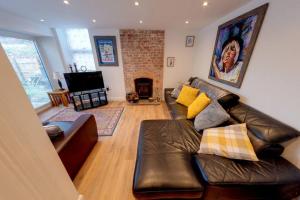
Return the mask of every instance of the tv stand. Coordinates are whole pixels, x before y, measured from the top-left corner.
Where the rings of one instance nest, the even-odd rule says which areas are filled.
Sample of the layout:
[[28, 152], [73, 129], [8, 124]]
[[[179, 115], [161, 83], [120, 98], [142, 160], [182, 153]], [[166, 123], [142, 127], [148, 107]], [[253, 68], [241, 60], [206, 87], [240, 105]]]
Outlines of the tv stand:
[[109, 104], [108, 103], [107, 99], [106, 90], [104, 89], [95, 89], [95, 90], [76, 92], [70, 93], [70, 96], [72, 100], [74, 107], [75, 111], [79, 111], [97, 107], [105, 105]]

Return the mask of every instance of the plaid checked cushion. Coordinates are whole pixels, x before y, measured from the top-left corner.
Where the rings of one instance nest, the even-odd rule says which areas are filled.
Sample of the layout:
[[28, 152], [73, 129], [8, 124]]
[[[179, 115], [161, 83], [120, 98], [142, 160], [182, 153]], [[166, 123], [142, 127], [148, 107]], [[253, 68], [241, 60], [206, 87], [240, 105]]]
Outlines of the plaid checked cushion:
[[247, 134], [247, 128], [245, 123], [243, 124], [232, 125], [226, 127], [206, 129], [204, 131], [200, 145], [200, 149], [197, 153], [212, 154], [233, 159], [247, 160], [254, 161], [259, 161], [255, 153], [252, 145]]

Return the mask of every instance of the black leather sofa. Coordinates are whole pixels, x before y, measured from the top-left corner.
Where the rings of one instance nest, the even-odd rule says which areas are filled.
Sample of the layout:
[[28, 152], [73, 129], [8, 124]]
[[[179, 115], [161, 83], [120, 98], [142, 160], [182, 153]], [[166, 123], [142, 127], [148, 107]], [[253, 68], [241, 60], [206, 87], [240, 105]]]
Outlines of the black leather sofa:
[[280, 156], [284, 148], [279, 143], [300, 135], [298, 131], [250, 107], [239, 102], [239, 97], [227, 91], [209, 84], [203, 80], [197, 79], [192, 82], [191, 85], [198, 88], [202, 91], [207, 93], [212, 99], [217, 99], [222, 106], [227, 110], [232, 118], [221, 126], [239, 123], [247, 123], [248, 133], [251, 142], [256, 144], [255, 149], [260, 160], [256, 162], [229, 159], [213, 155], [197, 154], [200, 145], [202, 133], [195, 130], [193, 125], [193, 121], [186, 119], [187, 108], [181, 105], [177, 104], [170, 94], [172, 89], [165, 89], [165, 101], [174, 120], [146, 120], [141, 123], [136, 164], [133, 183], [133, 192], [137, 199], [253, 199], [290, 199], [299, 195], [300, 187], [300, 170]]

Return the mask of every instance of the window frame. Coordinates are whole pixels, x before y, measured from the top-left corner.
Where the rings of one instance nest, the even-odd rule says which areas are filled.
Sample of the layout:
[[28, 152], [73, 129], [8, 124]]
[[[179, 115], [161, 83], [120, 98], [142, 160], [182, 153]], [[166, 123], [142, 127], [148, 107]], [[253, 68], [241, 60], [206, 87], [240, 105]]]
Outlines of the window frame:
[[[32, 41], [34, 45], [38, 55], [41, 62], [42, 67], [45, 72], [46, 77], [52, 90], [53, 90], [54, 87], [52, 82], [49, 76], [48, 65], [47, 67], [44, 61], [44, 58], [40, 51], [38, 42], [37, 41], [35, 37], [29, 35], [23, 34], [14, 33], [10, 32], [0, 31], [0, 36], [4, 37], [8, 37], [13, 38], [24, 40], [28, 40]], [[33, 107], [33, 105], [31, 104], [34, 109], [37, 113], [41, 112], [49, 107], [51, 107], [51, 101], [49, 98], [49, 102], [37, 107]], [[29, 99], [28, 99], [29, 101], [31, 100]], [[19, 78], [18, 80], [20, 81]], [[22, 86], [23, 88], [23, 85]]]
[[[87, 71], [97, 71], [97, 65], [95, 61], [94, 53], [92, 43], [90, 37], [89, 30], [86, 28], [68, 28], [63, 31], [64, 37], [66, 40], [67, 47], [68, 49], [68, 53], [71, 59], [73, 65], [74, 61], [75, 63], [74, 54], [90, 54], [92, 57], [92, 61], [94, 65], [93, 67], [95, 68], [91, 69], [90, 68], [86, 66], [87, 67]], [[67, 32], [69, 30], [77, 30], [83, 29], [87, 30], [88, 36], [88, 41], [90, 45], [90, 50], [86, 50], [84, 49], [80, 50], [72, 49], [72, 48], [69, 42], [69, 38]], [[82, 66], [78, 66], [78, 63], [76, 63], [78, 68], [78, 70], [80, 70], [79, 68]]]

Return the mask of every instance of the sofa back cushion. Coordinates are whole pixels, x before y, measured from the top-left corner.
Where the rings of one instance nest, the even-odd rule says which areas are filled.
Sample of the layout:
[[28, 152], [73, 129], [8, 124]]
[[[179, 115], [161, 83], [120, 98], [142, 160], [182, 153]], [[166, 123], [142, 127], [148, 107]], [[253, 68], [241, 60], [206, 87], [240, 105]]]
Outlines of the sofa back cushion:
[[[260, 139], [254, 135], [248, 127], [247, 128], [247, 133], [253, 147], [256, 154], [259, 158], [274, 157], [280, 156], [284, 150], [284, 148], [282, 145], [278, 144], [273, 144]], [[225, 126], [233, 124], [237, 124], [242, 123], [231, 117], [227, 122], [222, 125]]]
[[222, 98], [222, 97], [228, 95], [226, 94], [230, 94], [230, 92], [226, 90], [220, 88], [216, 86], [212, 85], [205, 81], [201, 79], [197, 78], [193, 80], [191, 84], [192, 87], [200, 89], [201, 92], [205, 92], [209, 97], [213, 99], [217, 99]]
[[231, 92], [221, 88], [213, 85], [201, 79], [197, 78], [196, 78], [192, 80], [191, 87], [197, 88], [200, 89], [201, 92], [205, 92], [208, 96], [209, 97], [214, 100], [218, 100], [218, 102], [224, 107], [222, 108], [228, 109], [237, 104], [239, 100], [239, 96], [232, 93]]
[[266, 158], [257, 162], [229, 159], [222, 157], [213, 155], [203, 154], [197, 154], [193, 155], [195, 167], [201, 174], [205, 182], [209, 183], [209, 185], [222, 186], [228, 185], [229, 186], [237, 185], [242, 186], [260, 186], [264, 187], [267, 185], [283, 185], [285, 184], [290, 185], [294, 183], [299, 183], [300, 177], [300, 171], [297, 167], [293, 165], [283, 158], [279, 157], [273, 158]]
[[176, 99], [177, 99], [182, 89], [184, 84], [180, 84], [175, 88], [174, 89], [171, 93], [171, 97], [175, 98]]
[[254, 136], [263, 141], [270, 144], [276, 144], [284, 142], [296, 137], [299, 136], [299, 132], [293, 128], [280, 122], [265, 114], [249, 106], [242, 103], [240, 103], [229, 110], [229, 115], [240, 123], [246, 123], [248, 128]]

